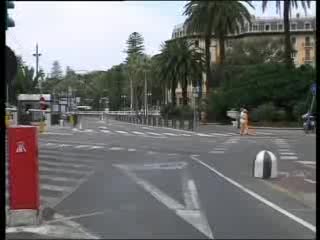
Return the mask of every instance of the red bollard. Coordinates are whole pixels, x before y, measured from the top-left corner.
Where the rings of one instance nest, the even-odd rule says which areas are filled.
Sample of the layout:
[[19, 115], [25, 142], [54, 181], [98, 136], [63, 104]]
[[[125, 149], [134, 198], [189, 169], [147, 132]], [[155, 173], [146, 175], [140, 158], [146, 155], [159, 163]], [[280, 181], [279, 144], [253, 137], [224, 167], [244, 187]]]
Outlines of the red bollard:
[[37, 127], [33, 126], [20, 126], [22, 125], [8, 128], [9, 159], [9, 187], [10, 201], [9, 199], [10, 209], [9, 223], [11, 226], [24, 225], [34, 225], [39, 223], [39, 210], [40, 206], [39, 187], [39, 178], [38, 155], [38, 134]]

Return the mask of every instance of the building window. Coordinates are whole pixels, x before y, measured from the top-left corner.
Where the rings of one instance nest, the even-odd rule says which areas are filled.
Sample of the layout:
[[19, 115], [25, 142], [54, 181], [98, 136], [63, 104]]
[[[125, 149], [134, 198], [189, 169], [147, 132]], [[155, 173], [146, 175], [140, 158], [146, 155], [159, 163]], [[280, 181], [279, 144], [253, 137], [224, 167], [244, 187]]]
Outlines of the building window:
[[292, 23], [290, 26], [291, 31], [292, 30], [296, 30], [297, 28], [297, 24], [296, 23]]
[[305, 52], [305, 61], [310, 61], [310, 49], [306, 49]]
[[310, 37], [305, 37], [305, 44], [306, 46], [310, 46]]
[[199, 46], [199, 40], [195, 40], [195, 42], [194, 43], [196, 48], [200, 47]]
[[281, 24], [278, 25], [278, 30], [281, 31], [283, 30], [283, 25]]
[[295, 46], [296, 44], [296, 39], [297, 38], [293, 37], [291, 39], [292, 46]]
[[270, 31], [270, 25], [268, 24], [269, 25], [265, 25], [265, 31]]
[[232, 40], [227, 40], [226, 43], [228, 44], [226, 44], [228, 48], [231, 48], [232, 46]]
[[305, 23], [305, 29], [308, 30], [309, 30], [311, 26], [310, 23]]
[[257, 31], [258, 29], [258, 25], [254, 24], [253, 27], [253, 31]]

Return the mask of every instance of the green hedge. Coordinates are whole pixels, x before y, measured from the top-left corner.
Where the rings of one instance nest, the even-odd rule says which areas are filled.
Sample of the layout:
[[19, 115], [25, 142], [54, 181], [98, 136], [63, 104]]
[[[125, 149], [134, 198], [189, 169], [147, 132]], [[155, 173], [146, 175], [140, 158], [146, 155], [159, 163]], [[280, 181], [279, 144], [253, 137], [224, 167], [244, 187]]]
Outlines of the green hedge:
[[225, 66], [224, 71], [224, 78], [220, 87], [212, 91], [210, 95], [208, 109], [215, 119], [222, 121], [226, 119], [226, 111], [232, 108], [238, 109], [244, 104], [249, 111], [251, 117], [256, 121], [280, 121], [284, 120], [289, 121], [297, 121], [301, 115], [307, 111], [311, 103], [312, 97], [310, 91], [310, 85], [316, 80], [316, 70], [309, 66], [302, 66], [298, 68], [290, 70], [283, 65], [279, 64], [258, 64], [260, 65], [237, 66]]
[[192, 119], [193, 117], [193, 109], [189, 106], [173, 106], [170, 102], [170, 104], [165, 105], [160, 109], [160, 113], [163, 118], [169, 117], [167, 118], [170, 119], [180, 119], [182, 118], [187, 120], [188, 119]]

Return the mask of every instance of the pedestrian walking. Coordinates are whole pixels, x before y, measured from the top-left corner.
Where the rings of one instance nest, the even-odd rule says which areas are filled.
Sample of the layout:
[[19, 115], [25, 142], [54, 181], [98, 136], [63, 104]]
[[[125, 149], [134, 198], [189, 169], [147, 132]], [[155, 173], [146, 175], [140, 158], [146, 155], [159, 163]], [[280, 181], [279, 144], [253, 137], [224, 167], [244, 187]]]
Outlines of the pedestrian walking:
[[248, 134], [248, 112], [245, 108], [241, 108], [240, 119], [240, 135], [247, 134]]

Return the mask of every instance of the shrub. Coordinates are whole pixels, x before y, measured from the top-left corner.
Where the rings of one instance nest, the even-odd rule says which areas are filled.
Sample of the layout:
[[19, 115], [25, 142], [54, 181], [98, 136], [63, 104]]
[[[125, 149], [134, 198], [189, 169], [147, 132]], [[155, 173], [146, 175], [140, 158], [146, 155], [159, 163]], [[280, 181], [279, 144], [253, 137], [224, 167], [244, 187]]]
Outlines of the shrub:
[[275, 106], [271, 103], [267, 103], [259, 106], [252, 111], [250, 115], [250, 112], [249, 115], [252, 121], [273, 121], [275, 118], [276, 113], [275, 115], [276, 110]]

